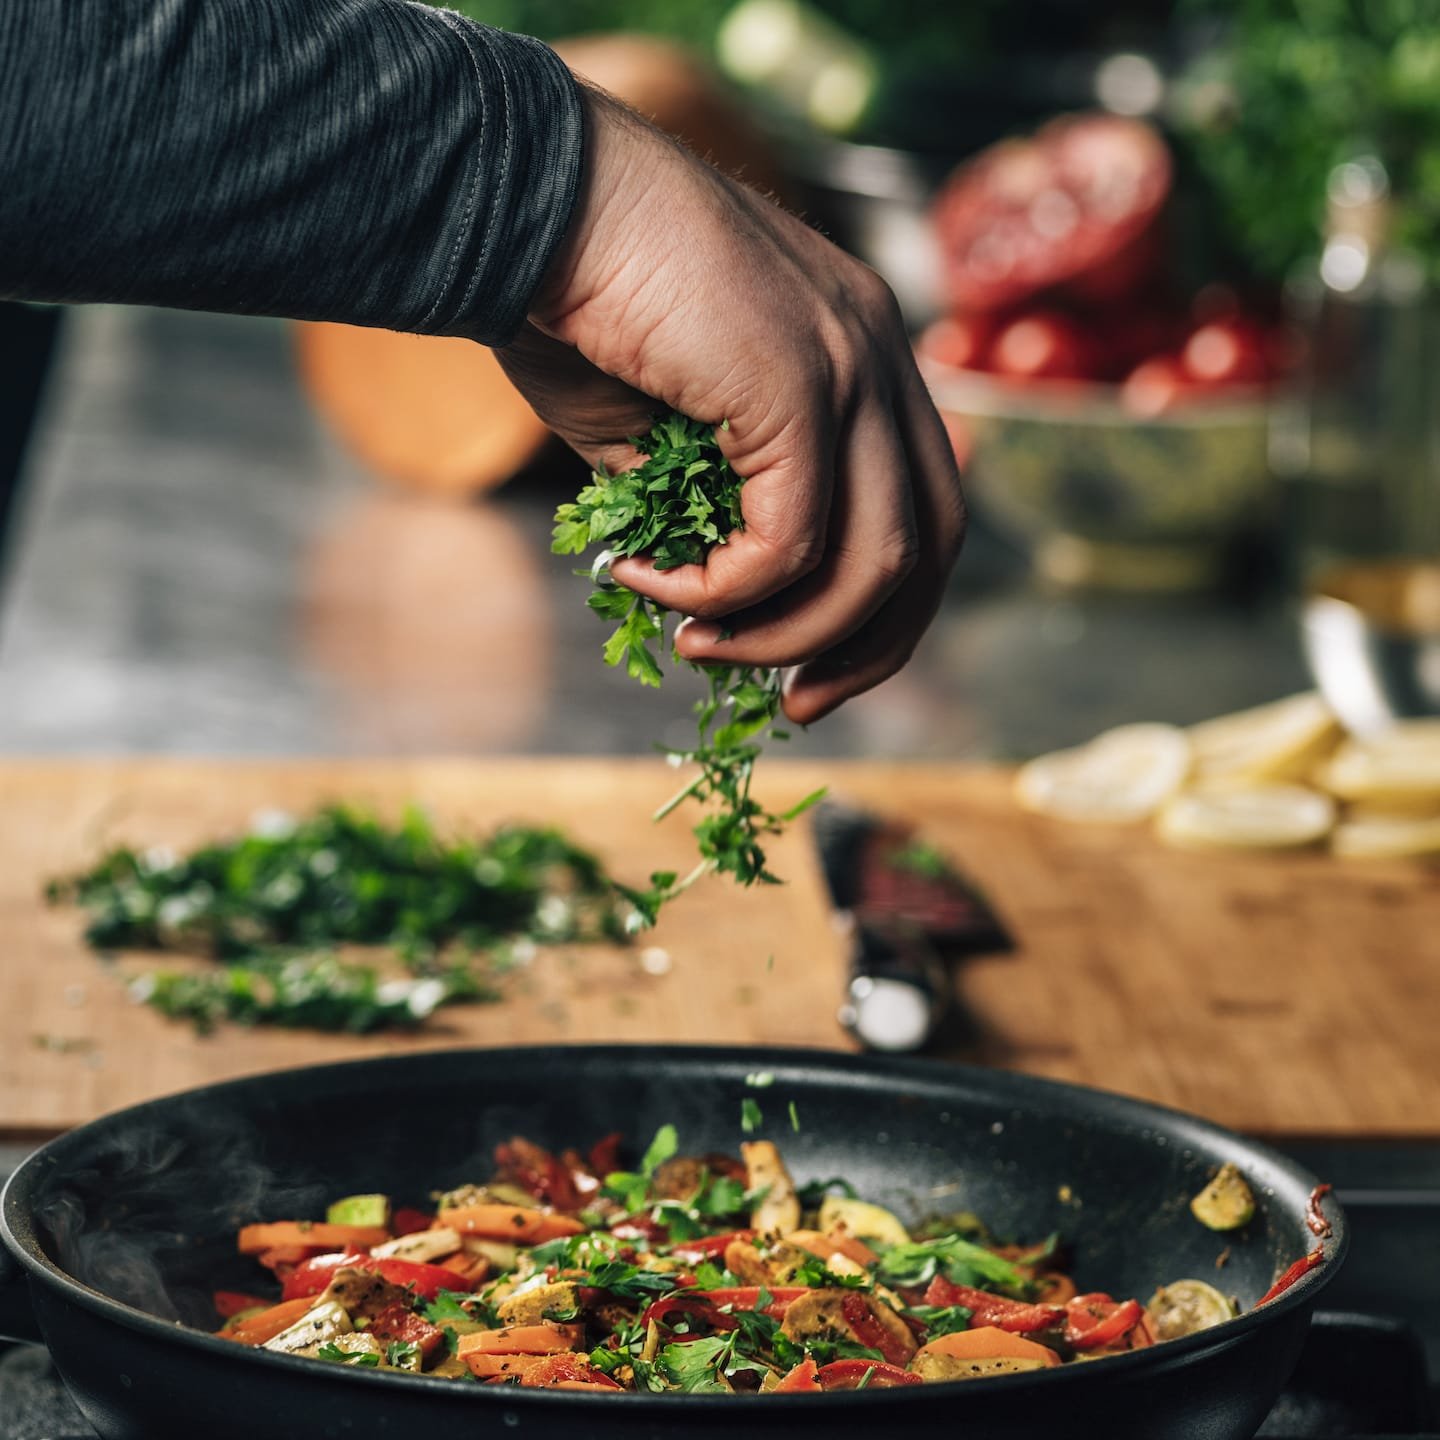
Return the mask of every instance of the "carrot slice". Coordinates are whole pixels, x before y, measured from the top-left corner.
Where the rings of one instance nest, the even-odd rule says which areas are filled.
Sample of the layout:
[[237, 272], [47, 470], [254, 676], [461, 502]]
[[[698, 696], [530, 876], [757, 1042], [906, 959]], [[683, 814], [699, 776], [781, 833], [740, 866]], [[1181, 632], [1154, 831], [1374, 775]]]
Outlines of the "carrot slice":
[[496, 1204], [482, 1204], [443, 1211], [441, 1218], [446, 1226], [462, 1233], [490, 1239], [526, 1244], [537, 1244], [582, 1233], [586, 1227], [572, 1216], [525, 1207]]
[[582, 1326], [542, 1322], [538, 1324], [510, 1326], [459, 1336], [457, 1355], [463, 1360], [473, 1353], [496, 1355], [548, 1355], [573, 1349], [582, 1337]]
[[252, 1346], [262, 1345], [294, 1324], [313, 1306], [316, 1297], [306, 1296], [276, 1304], [262, 1312], [233, 1322], [218, 1332], [221, 1338]]
[[385, 1227], [340, 1225], [321, 1222], [283, 1221], [241, 1227], [238, 1236], [238, 1249], [241, 1254], [256, 1254], [291, 1247], [319, 1247], [327, 1251], [366, 1250], [389, 1239], [389, 1232]]
[[931, 1340], [918, 1352], [915, 1359], [924, 1354], [941, 1355], [959, 1359], [1011, 1358], [1037, 1360], [1049, 1367], [1060, 1365], [1060, 1359], [1056, 1351], [1028, 1339], [993, 1327], [986, 1326], [965, 1331], [948, 1333]]
[[490, 1354], [477, 1351], [461, 1352], [461, 1357], [472, 1374], [480, 1380], [521, 1378], [543, 1360], [545, 1356], [530, 1354]]

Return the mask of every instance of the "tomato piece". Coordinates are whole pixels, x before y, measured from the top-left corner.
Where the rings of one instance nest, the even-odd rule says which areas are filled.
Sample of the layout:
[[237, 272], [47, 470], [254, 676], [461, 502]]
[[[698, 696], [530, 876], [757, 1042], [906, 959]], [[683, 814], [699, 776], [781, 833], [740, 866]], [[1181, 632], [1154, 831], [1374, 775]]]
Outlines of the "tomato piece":
[[227, 1320], [247, 1310], [264, 1309], [272, 1306], [276, 1303], [273, 1299], [255, 1296], [247, 1293], [222, 1290], [216, 1290], [212, 1296], [212, 1303], [219, 1317]]
[[397, 1341], [416, 1345], [424, 1359], [429, 1360], [442, 1348], [445, 1339], [442, 1331], [400, 1301], [381, 1310], [369, 1324], [369, 1332], [382, 1341]]
[[905, 1345], [901, 1339], [890, 1332], [879, 1319], [867, 1298], [859, 1293], [851, 1292], [842, 1303], [842, 1315], [861, 1345], [879, 1351], [888, 1363], [903, 1367], [914, 1347]]
[[741, 1287], [720, 1288], [703, 1292], [716, 1307], [730, 1306], [734, 1309], [753, 1311], [757, 1308], [762, 1290], [771, 1297], [764, 1309], [764, 1313], [778, 1319], [783, 1319], [789, 1305], [808, 1292], [808, 1287], [798, 1286], [776, 1286], [772, 1287], [747, 1286]]
[[863, 1385], [868, 1389], [894, 1388], [924, 1383], [922, 1377], [893, 1364], [857, 1358], [848, 1358], [831, 1362], [818, 1371], [819, 1388], [826, 1391], [853, 1390]]
[[1144, 1312], [1139, 1302], [1133, 1299], [1118, 1303], [1102, 1292], [1075, 1297], [1066, 1307], [1066, 1341], [1077, 1350], [1094, 1349], [1114, 1344], [1141, 1322]]
[[358, 1253], [342, 1253], [316, 1256], [297, 1267], [284, 1283], [283, 1298], [290, 1299], [317, 1294], [325, 1289], [339, 1269], [352, 1268], [379, 1275], [391, 1284], [411, 1288], [424, 1299], [433, 1299], [440, 1289], [457, 1289], [455, 1272], [441, 1266], [398, 1259], [378, 1259]]
[[410, 1207], [399, 1207], [392, 1215], [390, 1228], [397, 1238], [434, 1228], [436, 1222], [434, 1216]]
[[806, 1393], [817, 1392], [821, 1389], [818, 1380], [818, 1367], [814, 1358], [808, 1355], [782, 1377], [772, 1393]]
[[1091, 378], [1095, 372], [1095, 360], [1091, 343], [1070, 318], [1055, 311], [1038, 311], [1014, 320], [1000, 332], [991, 350], [990, 367], [996, 374], [1022, 380]]
[[582, 1388], [594, 1390], [620, 1391], [623, 1387], [592, 1365], [585, 1356], [571, 1353], [562, 1353], [545, 1357], [536, 1364], [525, 1369], [520, 1382], [523, 1388]]
[[925, 1304], [938, 1307], [961, 1306], [972, 1311], [972, 1327], [993, 1327], [1014, 1334], [1026, 1334], [1057, 1327], [1066, 1323], [1067, 1311], [1056, 1305], [1020, 1302], [969, 1287], [955, 1284], [937, 1275], [925, 1292]]

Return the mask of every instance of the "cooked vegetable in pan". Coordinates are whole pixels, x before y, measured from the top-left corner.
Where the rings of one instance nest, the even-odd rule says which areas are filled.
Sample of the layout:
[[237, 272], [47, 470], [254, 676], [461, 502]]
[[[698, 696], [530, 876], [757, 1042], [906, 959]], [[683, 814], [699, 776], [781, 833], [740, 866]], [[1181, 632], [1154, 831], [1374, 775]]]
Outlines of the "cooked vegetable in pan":
[[499, 1146], [491, 1179], [436, 1195], [427, 1209], [396, 1208], [379, 1193], [342, 1197], [319, 1219], [251, 1224], [239, 1230], [238, 1245], [272, 1276], [267, 1295], [216, 1292], [222, 1336], [235, 1342], [354, 1368], [396, 1369], [443, 1379], [596, 1392], [806, 1392], [908, 1386], [1041, 1370], [1135, 1350], [1219, 1324], [1237, 1313], [1235, 1304], [1202, 1280], [1181, 1279], [1161, 1287], [1149, 1302], [1076, 1291], [1055, 1235], [1027, 1245], [1000, 1244], [977, 1218], [961, 1215], [911, 1228], [890, 1210], [858, 1198], [843, 1180], [798, 1186], [772, 1141], [746, 1141], [740, 1154], [680, 1155], [675, 1128], [664, 1126], [634, 1172], [619, 1168], [619, 1135], [558, 1156], [519, 1136]]

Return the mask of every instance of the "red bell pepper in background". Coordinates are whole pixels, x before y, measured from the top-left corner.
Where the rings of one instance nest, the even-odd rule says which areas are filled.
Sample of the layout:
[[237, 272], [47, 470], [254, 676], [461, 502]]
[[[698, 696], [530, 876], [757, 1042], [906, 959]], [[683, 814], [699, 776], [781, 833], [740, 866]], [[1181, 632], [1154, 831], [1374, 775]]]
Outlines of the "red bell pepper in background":
[[553, 1154], [523, 1137], [517, 1136], [496, 1146], [494, 1154], [499, 1173], [498, 1178], [521, 1188], [541, 1202], [559, 1210], [572, 1213], [582, 1208], [582, 1201], [571, 1173]]
[[748, 1241], [754, 1238], [756, 1233], [753, 1229], [746, 1229], [713, 1236], [702, 1237], [675, 1243], [672, 1248], [672, 1253], [683, 1258], [697, 1257], [706, 1258], [714, 1258], [721, 1257], [730, 1244], [737, 1241]]
[[936, 1276], [925, 1292], [925, 1304], [938, 1307], [961, 1306], [972, 1311], [973, 1327], [990, 1326], [1017, 1334], [1025, 1334], [1058, 1327], [1066, 1322], [1067, 1312], [1060, 1306], [1020, 1302], [969, 1287], [954, 1284], [942, 1276]]
[[268, 1308], [276, 1303], [273, 1299], [255, 1296], [247, 1293], [222, 1290], [213, 1291], [212, 1302], [218, 1316], [227, 1320], [247, 1310]]
[[597, 1142], [589, 1152], [589, 1165], [591, 1173], [603, 1180], [606, 1176], [620, 1170], [619, 1152], [623, 1137], [621, 1132], [616, 1131]]
[[399, 1207], [392, 1215], [390, 1229], [397, 1238], [433, 1228], [435, 1224], [435, 1217], [412, 1207]]
[[1076, 1350], [1096, 1349], [1115, 1343], [1136, 1326], [1143, 1318], [1143, 1310], [1139, 1302], [1133, 1299], [1118, 1303], [1105, 1293], [1094, 1293], [1075, 1297], [1066, 1307], [1066, 1340]]
[[897, 1365], [858, 1358], [848, 1358], [831, 1362], [818, 1371], [818, 1388], [828, 1391], [857, 1389], [863, 1383], [865, 1388], [890, 1388], [924, 1383], [921, 1376], [909, 1372]]
[[353, 1268], [380, 1276], [391, 1284], [412, 1288], [425, 1300], [433, 1299], [440, 1289], [456, 1289], [456, 1273], [440, 1266], [397, 1259], [378, 1259], [358, 1253], [341, 1253], [316, 1256], [300, 1265], [285, 1281], [282, 1298], [287, 1300], [320, 1293], [329, 1285], [337, 1271], [343, 1268]]

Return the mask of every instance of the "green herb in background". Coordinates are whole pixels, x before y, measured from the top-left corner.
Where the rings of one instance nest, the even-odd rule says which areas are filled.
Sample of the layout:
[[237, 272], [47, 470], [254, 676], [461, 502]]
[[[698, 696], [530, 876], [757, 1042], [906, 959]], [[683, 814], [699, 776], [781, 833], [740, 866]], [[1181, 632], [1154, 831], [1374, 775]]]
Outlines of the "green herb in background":
[[[597, 471], [575, 502], [558, 507], [552, 547], [557, 554], [580, 554], [594, 544], [604, 547], [590, 573], [597, 586], [587, 604], [615, 627], [604, 648], [605, 659], [645, 685], [658, 686], [663, 676], [657, 650], [663, 646], [666, 609], [604, 577], [612, 559], [646, 554], [661, 571], [704, 561], [706, 554], [743, 525], [740, 498], [742, 484], [718, 446], [711, 427], [674, 413], [631, 441], [645, 458], [635, 469], [613, 476]], [[652, 920], [662, 904], [706, 872], [727, 872], [743, 885], [778, 882], [768, 870], [761, 838], [776, 833], [821, 798], [821, 790], [781, 814], [767, 811], [750, 794], [753, 770], [766, 738], [788, 738], [775, 724], [780, 708], [780, 672], [765, 668], [691, 665], [706, 678], [707, 694], [694, 705], [699, 738], [693, 749], [668, 751], [672, 763], [695, 765], [699, 773], [654, 815], [658, 821], [688, 800], [715, 806], [694, 828], [701, 859], [693, 871], [678, 884], [674, 874], [657, 874], [641, 909]]]
[[1393, 238], [1422, 257], [1432, 281], [1440, 281], [1440, 0], [1189, 0], [1190, 13], [1211, 16], [1225, 26], [1219, 45], [1195, 65], [1180, 87], [1176, 118], [1220, 204], [1234, 244], [1260, 273], [1277, 277], [1320, 249], [1328, 178], [1334, 166], [1367, 153], [1378, 158], [1389, 173]]
[[[224, 962], [225, 971], [156, 971], [136, 981], [136, 998], [207, 1031], [221, 1020], [360, 1032], [418, 1025], [441, 1004], [499, 999], [496, 984], [519, 945], [622, 938], [635, 927], [641, 896], [610, 878], [598, 861], [555, 830], [510, 826], [485, 839], [444, 840], [421, 811], [411, 807], [397, 827], [353, 807], [334, 805], [300, 821], [269, 821], [243, 837], [202, 847], [189, 855], [119, 847], [82, 875], [52, 882], [46, 893], [51, 903], [75, 903], [90, 915], [85, 938], [99, 951], [135, 949], [180, 952]], [[380, 968], [326, 953], [337, 946], [383, 946], [395, 951], [409, 976], [388, 977]]]

